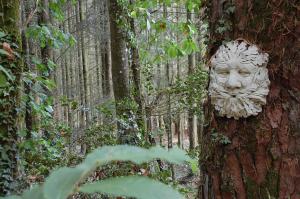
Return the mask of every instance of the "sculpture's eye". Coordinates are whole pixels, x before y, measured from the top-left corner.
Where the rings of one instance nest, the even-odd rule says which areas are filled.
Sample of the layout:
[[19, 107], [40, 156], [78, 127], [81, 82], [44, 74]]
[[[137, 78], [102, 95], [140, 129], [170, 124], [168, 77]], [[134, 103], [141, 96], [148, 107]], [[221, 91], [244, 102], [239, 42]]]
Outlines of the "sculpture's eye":
[[238, 73], [243, 76], [249, 76], [251, 74], [250, 71], [244, 70], [239, 70]]
[[225, 76], [230, 74], [231, 73], [227, 70], [219, 70], [216, 72], [220, 75]]

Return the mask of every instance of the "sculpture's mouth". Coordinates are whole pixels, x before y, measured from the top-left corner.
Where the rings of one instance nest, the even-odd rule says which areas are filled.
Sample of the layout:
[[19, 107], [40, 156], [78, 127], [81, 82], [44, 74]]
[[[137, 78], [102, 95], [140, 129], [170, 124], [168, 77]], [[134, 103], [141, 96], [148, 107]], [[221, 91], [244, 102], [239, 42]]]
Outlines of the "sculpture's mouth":
[[233, 92], [235, 93], [229, 93], [230, 97], [234, 98], [238, 97], [241, 93], [237, 92]]

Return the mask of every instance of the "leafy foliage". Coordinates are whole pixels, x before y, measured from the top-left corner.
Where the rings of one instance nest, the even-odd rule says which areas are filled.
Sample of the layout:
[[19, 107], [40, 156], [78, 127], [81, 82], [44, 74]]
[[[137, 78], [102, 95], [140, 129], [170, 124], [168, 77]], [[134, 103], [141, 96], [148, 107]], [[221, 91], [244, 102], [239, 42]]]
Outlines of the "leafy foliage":
[[226, 136], [223, 134], [215, 132], [214, 131], [211, 135], [211, 138], [213, 142], [220, 144], [227, 145], [231, 143], [230, 139]]
[[144, 177], [138, 176], [121, 177], [108, 179], [95, 183], [85, 183], [83, 186], [81, 185], [90, 173], [94, 171], [98, 167], [107, 164], [112, 161], [130, 161], [139, 164], [159, 158], [177, 164], [183, 163], [191, 159], [182, 150], [174, 149], [167, 151], [159, 147], [153, 147], [149, 149], [145, 149], [133, 146], [123, 145], [119, 145], [117, 146], [106, 146], [97, 149], [87, 156], [84, 162], [73, 168], [63, 167], [53, 172], [46, 180], [45, 184], [35, 187], [28, 191], [24, 192], [22, 196], [12, 196], [7, 198], [20, 198], [25, 199], [29, 198], [50, 199], [64, 199], [78, 191], [89, 193], [100, 192], [110, 194], [117, 196], [127, 196], [147, 199], [162, 198], [182, 198], [182, 196], [174, 190], [166, 185]]
[[36, 25], [28, 28], [26, 32], [26, 36], [29, 37], [33, 38], [39, 41], [40, 46], [43, 48], [47, 46], [58, 49], [63, 47], [67, 45], [73, 46], [76, 42], [75, 38], [70, 34], [64, 32], [57, 28], [53, 26]]
[[87, 147], [87, 151], [89, 152], [100, 146], [109, 145], [116, 145], [117, 143], [117, 139], [115, 134], [111, 132], [115, 131], [115, 127], [114, 123], [109, 123], [109, 121], [108, 121], [104, 124], [97, 125], [97, 124], [94, 125], [88, 129], [87, 129], [83, 139]]
[[178, 79], [175, 85], [170, 92], [181, 95], [179, 102], [179, 103], [183, 109], [187, 109], [191, 110], [196, 114], [201, 114], [202, 106], [200, 102], [205, 98], [206, 94], [206, 88], [208, 77], [207, 72], [200, 66], [198, 66], [193, 74], [189, 75], [186, 79]]
[[[35, 176], [38, 178], [43, 178], [49, 174], [52, 169], [59, 165], [64, 164], [67, 160], [66, 153], [67, 155], [66, 145], [68, 144], [70, 128], [62, 123], [55, 123], [50, 120], [50, 121], [45, 120], [41, 127], [43, 129], [47, 129], [47, 133], [39, 133], [34, 131], [30, 132], [26, 132], [25, 130], [18, 132], [19, 136], [22, 141], [18, 145], [19, 151], [22, 158], [21, 158], [20, 162], [23, 166], [25, 171], [28, 175]], [[30, 133], [30, 139], [26, 139], [27, 133]]]
[[0, 29], [0, 96], [0, 134], [1, 142], [0, 151], [1, 155], [0, 164], [0, 183], [1, 191], [6, 192], [15, 189], [15, 185], [14, 180], [12, 175], [12, 171], [15, 171], [17, 166], [15, 154], [17, 153], [16, 142], [15, 138], [16, 136], [16, 116], [17, 114], [16, 109], [16, 105], [18, 102], [18, 90], [20, 71], [20, 57], [18, 53], [19, 49], [18, 43], [16, 38], [17, 36], [3, 31]]

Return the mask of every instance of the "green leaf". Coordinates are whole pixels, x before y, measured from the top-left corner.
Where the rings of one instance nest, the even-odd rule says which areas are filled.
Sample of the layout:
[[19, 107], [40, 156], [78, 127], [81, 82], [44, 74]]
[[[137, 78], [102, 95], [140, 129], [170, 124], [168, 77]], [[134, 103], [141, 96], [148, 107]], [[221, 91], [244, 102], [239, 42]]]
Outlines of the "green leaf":
[[82, 168], [71, 168], [63, 167], [53, 172], [47, 179], [44, 186], [44, 193], [46, 198], [49, 199], [65, 199], [71, 194], [75, 191], [77, 182], [79, 181], [85, 170]]
[[169, 57], [173, 58], [177, 57], [178, 51], [176, 45], [173, 44], [171, 45], [167, 48], [167, 53]]
[[137, 12], [135, 10], [131, 12], [130, 15], [132, 18], [136, 18], [137, 16]]
[[0, 38], [2, 38], [6, 36], [6, 33], [5, 33], [1, 31], [0, 32]]
[[171, 163], [180, 164], [191, 159], [185, 154], [185, 152], [177, 148], [174, 148], [168, 151], [158, 146], [147, 149], [142, 148], [134, 146], [124, 145], [119, 145], [117, 146], [105, 146], [95, 150], [89, 155], [87, 157], [84, 163], [86, 164], [97, 163], [100, 165], [106, 164], [112, 161], [118, 160], [125, 161], [130, 161], [139, 164], [150, 161], [154, 159], [163, 159]]
[[7, 79], [5, 75], [4, 74], [0, 72], [0, 88], [5, 87], [6, 87], [7, 83]]
[[0, 199], [23, 199], [19, 196], [8, 196], [6, 197], [0, 197]]
[[22, 196], [22, 199], [45, 199], [43, 192], [42, 186], [34, 186], [33, 188], [28, 191], [25, 191]]
[[9, 56], [10, 54], [6, 51], [2, 49], [0, 49], [0, 55], [2, 55]]
[[46, 36], [51, 36], [51, 32], [47, 26], [42, 26], [42, 31], [45, 35], [46, 33]]
[[15, 79], [10, 73], [10, 72], [1, 65], [0, 66], [0, 71], [2, 71], [6, 76], [6, 77], [12, 81]]
[[46, 111], [50, 113], [53, 113], [54, 111], [52, 106], [49, 105], [45, 107]]
[[70, 36], [69, 40], [69, 44], [70, 46], [74, 46], [75, 45], [77, 41], [76, 41], [75, 37], [71, 36]]
[[199, 170], [198, 160], [197, 159], [193, 159], [189, 161], [189, 164], [191, 168], [193, 173], [197, 173]]
[[72, 5], [76, 5], [77, 1], [78, 0], [72, 0], [71, 3], [72, 1]]
[[187, 53], [185, 54], [190, 54], [194, 52], [197, 52], [199, 50], [196, 44], [193, 40], [189, 38], [189, 39], [184, 40], [182, 46], [183, 50]]
[[160, 182], [158, 182], [149, 178], [140, 176], [130, 176], [126, 177], [117, 177], [104, 180], [95, 183], [83, 185], [79, 190], [85, 193], [93, 193], [98, 192], [116, 196], [134, 197], [140, 199], [182, 199], [183, 197], [176, 191], [170, 187]]

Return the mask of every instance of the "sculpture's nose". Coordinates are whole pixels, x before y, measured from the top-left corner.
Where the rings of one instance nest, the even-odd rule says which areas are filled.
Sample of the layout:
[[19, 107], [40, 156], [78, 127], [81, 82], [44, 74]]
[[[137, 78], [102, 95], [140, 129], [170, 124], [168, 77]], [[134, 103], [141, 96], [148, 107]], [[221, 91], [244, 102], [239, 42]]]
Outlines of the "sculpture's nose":
[[230, 72], [229, 76], [226, 83], [226, 87], [231, 90], [233, 90], [238, 89], [242, 87], [241, 81], [239, 79], [238, 74], [234, 72]]

